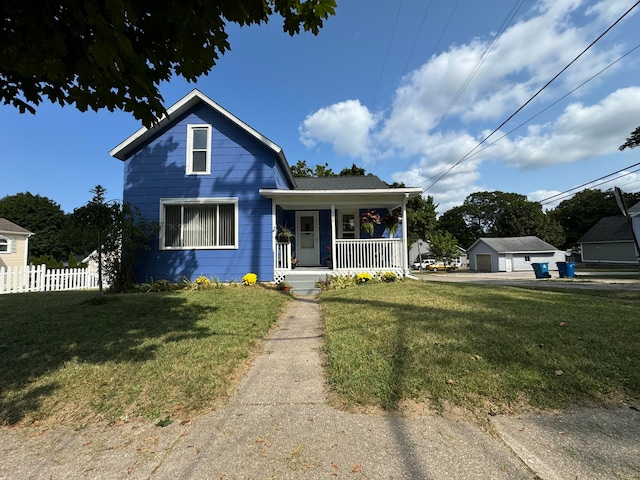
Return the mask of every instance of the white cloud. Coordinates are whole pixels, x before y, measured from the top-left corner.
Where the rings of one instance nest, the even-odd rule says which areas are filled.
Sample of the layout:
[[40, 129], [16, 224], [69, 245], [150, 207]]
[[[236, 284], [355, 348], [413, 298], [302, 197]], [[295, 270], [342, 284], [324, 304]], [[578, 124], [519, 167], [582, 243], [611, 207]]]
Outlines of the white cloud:
[[[492, 37], [475, 38], [463, 44], [453, 45], [402, 78], [386, 112], [371, 112], [357, 100], [350, 100], [322, 108], [308, 116], [300, 126], [300, 139], [309, 149], [325, 142], [338, 154], [377, 160], [377, 167], [394, 169], [393, 180], [427, 188], [441, 174], [472, 151], [480, 141], [559, 72], [616, 18], [628, 8], [623, 0], [607, 0], [590, 6], [585, 0], [541, 0], [521, 19], [506, 30], [489, 53]], [[602, 94], [597, 91], [606, 78], [625, 65], [621, 62], [573, 94], [574, 101], [555, 117], [552, 109], [526, 127], [484, 149], [505, 134], [498, 132], [483, 146], [430, 187], [426, 193], [434, 196], [442, 211], [461, 203], [468, 194], [483, 190], [480, 167], [488, 159], [504, 163], [514, 171], [575, 162], [613, 153], [639, 123], [640, 87], [630, 86]], [[610, 43], [606, 48], [595, 46], [565, 72], [526, 109], [502, 129], [507, 132], [607, 66], [621, 55], [624, 46]], [[534, 195], [550, 191], [542, 187]], [[476, 69], [473, 79], [468, 75]]]
[[366, 155], [369, 140], [368, 135], [370, 131], [376, 125], [376, 119], [367, 108], [361, 104], [359, 100], [346, 100], [321, 109], [307, 116], [299, 128], [301, 142], [310, 149], [318, 143], [323, 142], [331, 144], [335, 152], [340, 155], [346, 155], [353, 158]]
[[630, 132], [635, 129], [639, 121], [638, 110], [640, 103], [640, 87], [630, 87], [615, 91], [596, 104], [587, 106], [577, 103], [570, 104], [554, 123], [543, 125], [533, 125], [528, 128], [527, 135], [519, 136], [514, 139], [505, 138], [486, 151], [493, 156], [498, 157], [507, 163], [522, 168], [533, 168], [562, 163], [570, 163], [616, 152]]

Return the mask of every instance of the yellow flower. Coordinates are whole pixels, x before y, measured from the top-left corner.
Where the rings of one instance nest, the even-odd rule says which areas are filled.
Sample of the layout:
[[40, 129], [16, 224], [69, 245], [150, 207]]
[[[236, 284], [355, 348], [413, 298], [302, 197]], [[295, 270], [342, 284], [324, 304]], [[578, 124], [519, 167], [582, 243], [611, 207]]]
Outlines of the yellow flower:
[[245, 285], [254, 285], [257, 281], [257, 275], [254, 273], [247, 273], [242, 279], [242, 283]]

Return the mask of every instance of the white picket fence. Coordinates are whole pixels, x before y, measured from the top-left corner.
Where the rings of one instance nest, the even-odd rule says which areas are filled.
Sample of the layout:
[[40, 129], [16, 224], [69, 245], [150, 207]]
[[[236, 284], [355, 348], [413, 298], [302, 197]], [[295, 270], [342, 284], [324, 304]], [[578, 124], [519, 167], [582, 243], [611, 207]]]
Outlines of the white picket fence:
[[90, 289], [98, 288], [98, 273], [88, 268], [64, 269], [47, 269], [46, 265], [31, 265], [26, 267], [9, 268], [5, 267], [0, 267], [0, 294], [15, 293], [71, 290]]

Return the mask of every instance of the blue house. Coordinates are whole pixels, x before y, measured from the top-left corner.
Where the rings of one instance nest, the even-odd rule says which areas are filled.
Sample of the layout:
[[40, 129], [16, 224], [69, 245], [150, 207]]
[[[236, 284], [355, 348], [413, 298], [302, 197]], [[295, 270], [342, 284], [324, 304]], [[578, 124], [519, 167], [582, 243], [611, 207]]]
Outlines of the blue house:
[[[389, 271], [402, 275], [408, 274], [406, 229], [400, 227], [395, 235], [389, 235], [389, 226], [397, 221], [406, 226], [406, 204], [408, 199], [421, 194], [421, 188], [390, 188], [376, 176], [305, 178], [293, 177], [283, 150], [277, 145], [197, 90], [193, 91], [174, 105], [153, 127], [140, 129], [113, 149], [110, 154], [124, 163], [124, 183], [123, 200], [138, 208], [147, 219], [158, 221], [161, 227], [157, 240], [138, 262], [136, 273], [140, 281], [150, 280], [188, 278], [192, 280], [201, 275], [224, 281], [240, 280], [247, 272], [256, 273], [260, 281], [280, 280], [296, 266], [334, 274]], [[361, 217], [381, 217], [380, 224], [374, 223], [371, 236], [363, 227]], [[279, 234], [284, 228], [294, 235], [288, 239]]]

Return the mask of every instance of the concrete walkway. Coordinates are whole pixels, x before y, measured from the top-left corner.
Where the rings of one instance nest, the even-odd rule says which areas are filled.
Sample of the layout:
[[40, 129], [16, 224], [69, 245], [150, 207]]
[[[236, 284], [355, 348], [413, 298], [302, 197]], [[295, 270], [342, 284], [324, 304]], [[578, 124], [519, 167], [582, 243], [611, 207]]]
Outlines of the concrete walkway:
[[597, 479], [640, 478], [640, 413], [630, 408], [615, 411], [589, 410], [553, 415], [534, 415], [522, 417], [491, 417], [497, 436], [491, 436], [469, 422], [435, 416], [404, 418], [394, 414], [374, 415], [348, 413], [328, 407], [320, 353], [322, 338], [319, 304], [315, 298], [298, 296], [285, 313], [276, 331], [265, 341], [263, 350], [227, 405], [219, 410], [182, 424], [176, 422], [165, 428], [133, 423], [111, 426], [92, 426], [76, 432], [70, 429], [26, 433], [13, 428], [0, 431], [0, 479], [59, 479], [86, 478], [247, 480], [252, 479], [327, 479], [338, 478], [369, 479]]

